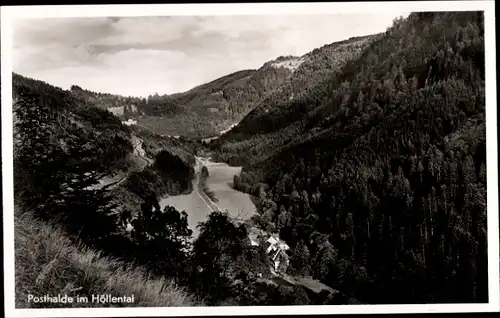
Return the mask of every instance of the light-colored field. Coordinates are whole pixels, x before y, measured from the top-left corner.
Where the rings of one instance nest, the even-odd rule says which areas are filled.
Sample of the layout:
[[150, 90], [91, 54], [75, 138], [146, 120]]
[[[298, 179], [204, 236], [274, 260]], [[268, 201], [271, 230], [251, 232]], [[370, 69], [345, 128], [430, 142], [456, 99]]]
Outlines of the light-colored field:
[[193, 237], [197, 237], [199, 232], [196, 228], [199, 222], [205, 221], [207, 216], [211, 213], [211, 209], [203, 197], [198, 191], [198, 184], [201, 167], [199, 159], [198, 161], [197, 159], [195, 169], [196, 176], [193, 180], [193, 190], [191, 193], [171, 196], [161, 199], [159, 203], [162, 210], [166, 205], [172, 206], [178, 210], [179, 212], [184, 211], [188, 214], [188, 222], [189, 228], [193, 230]]
[[199, 233], [196, 227], [199, 222], [205, 221], [207, 217], [211, 212], [211, 210], [207, 204], [198, 193], [196, 189], [196, 179], [193, 183], [193, 191], [189, 194], [187, 194], [172, 196], [162, 199], [159, 203], [162, 209], [167, 205], [175, 207], [179, 211], [185, 211], [188, 215], [188, 220], [189, 228], [193, 230], [193, 237], [197, 237]]
[[248, 219], [256, 212], [256, 208], [249, 195], [234, 190], [231, 186], [235, 174], [241, 173], [241, 167], [231, 167], [224, 163], [215, 163], [203, 158], [197, 158], [197, 165], [195, 168], [197, 177], [193, 181], [193, 191], [189, 194], [171, 196], [160, 200], [160, 205], [162, 209], [167, 205], [173, 206], [179, 211], [187, 211], [189, 227], [193, 230], [193, 235], [195, 238], [198, 234], [196, 227], [199, 222], [203, 222], [212, 211], [209, 205], [208, 197], [204, 194], [199, 192], [198, 186], [199, 178], [199, 172], [202, 165], [206, 166], [209, 172], [209, 176], [206, 182], [207, 187], [214, 193], [218, 201], [215, 205], [223, 211], [227, 210], [232, 217], [242, 220]]
[[241, 167], [232, 167], [224, 163], [217, 163], [206, 161], [205, 164], [209, 172], [209, 176], [206, 185], [215, 195], [218, 200], [217, 204], [220, 209], [228, 211], [230, 215], [238, 219], [246, 220], [256, 213], [256, 209], [255, 205], [252, 201], [250, 195], [234, 190], [232, 186], [234, 175], [239, 175], [241, 172]]

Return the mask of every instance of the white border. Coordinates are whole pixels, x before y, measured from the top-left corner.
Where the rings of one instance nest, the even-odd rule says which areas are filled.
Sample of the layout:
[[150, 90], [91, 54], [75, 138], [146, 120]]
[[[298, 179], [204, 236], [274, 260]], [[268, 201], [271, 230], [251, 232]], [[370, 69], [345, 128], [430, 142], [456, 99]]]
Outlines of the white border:
[[[1, 46], [2, 132], [4, 247], [5, 309], [6, 317], [48, 317], [165, 316], [234, 315], [293, 314], [297, 315], [312, 314], [387, 313], [456, 312], [483, 312], [500, 310], [499, 280], [498, 177], [497, 164], [496, 97], [495, 20], [494, 1], [442, 1], [430, 2], [403, 1], [399, 2], [328, 3], [204, 4], [134, 5], [44, 6], [1, 7]], [[297, 306], [245, 307], [229, 307], [107, 308], [73, 309], [14, 309], [14, 226], [13, 211], [12, 104], [12, 21], [19, 18], [52, 17], [145, 16], [174, 15], [260, 15], [287, 14], [308, 14], [363, 13], [418, 11], [478, 11], [485, 11], [486, 106], [487, 120], [487, 182], [488, 234], [489, 304], [390, 305]]]

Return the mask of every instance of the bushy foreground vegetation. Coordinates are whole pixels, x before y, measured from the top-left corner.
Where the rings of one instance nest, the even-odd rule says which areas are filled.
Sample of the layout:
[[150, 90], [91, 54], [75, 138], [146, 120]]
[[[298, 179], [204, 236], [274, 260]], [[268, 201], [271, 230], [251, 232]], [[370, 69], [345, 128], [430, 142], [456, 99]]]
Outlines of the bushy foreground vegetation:
[[[196, 299], [168, 278], [152, 277], [147, 269], [128, 264], [109, 257], [102, 256], [101, 252], [87, 247], [82, 243], [75, 243], [70, 240], [60, 225], [47, 223], [36, 219], [29, 211], [15, 216], [15, 244], [16, 286], [15, 299], [17, 308], [70, 307], [95, 307], [96, 303], [91, 303], [92, 295], [105, 295], [110, 294], [117, 297], [134, 295], [134, 303], [105, 304], [102, 306], [153, 307], [204, 305], [201, 301]], [[74, 301], [70, 304], [42, 304], [29, 301], [28, 295], [39, 296], [49, 295], [54, 296], [58, 294], [67, 295], [75, 298], [85, 296], [90, 300], [86, 303]]]

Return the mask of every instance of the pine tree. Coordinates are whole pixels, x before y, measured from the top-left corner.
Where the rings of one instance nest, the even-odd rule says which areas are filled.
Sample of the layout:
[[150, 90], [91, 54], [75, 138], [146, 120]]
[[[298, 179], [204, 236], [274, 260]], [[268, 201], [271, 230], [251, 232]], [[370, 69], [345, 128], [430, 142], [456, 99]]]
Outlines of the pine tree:
[[293, 255], [291, 258], [290, 263], [292, 267], [294, 272], [299, 275], [308, 275], [310, 271], [310, 254], [309, 250], [307, 246], [303, 240], [299, 240], [293, 251]]

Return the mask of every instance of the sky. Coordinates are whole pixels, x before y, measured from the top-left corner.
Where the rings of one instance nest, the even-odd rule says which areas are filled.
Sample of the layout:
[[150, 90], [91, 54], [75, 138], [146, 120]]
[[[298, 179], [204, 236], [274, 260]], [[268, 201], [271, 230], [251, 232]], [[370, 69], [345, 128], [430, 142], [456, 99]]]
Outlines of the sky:
[[13, 71], [22, 75], [38, 79], [66, 89], [74, 84], [93, 91], [131, 96], [146, 96], [154, 94], [169, 94], [186, 91], [196, 86], [240, 70], [259, 68], [265, 63], [278, 57], [290, 55], [300, 56], [318, 47], [354, 36], [366, 35], [385, 31], [395, 17], [409, 15], [404, 12], [391, 12], [384, 14], [332, 15], [232, 16], [186, 16], [134, 17], [44, 18], [16, 20], [14, 25], [13, 42]]

